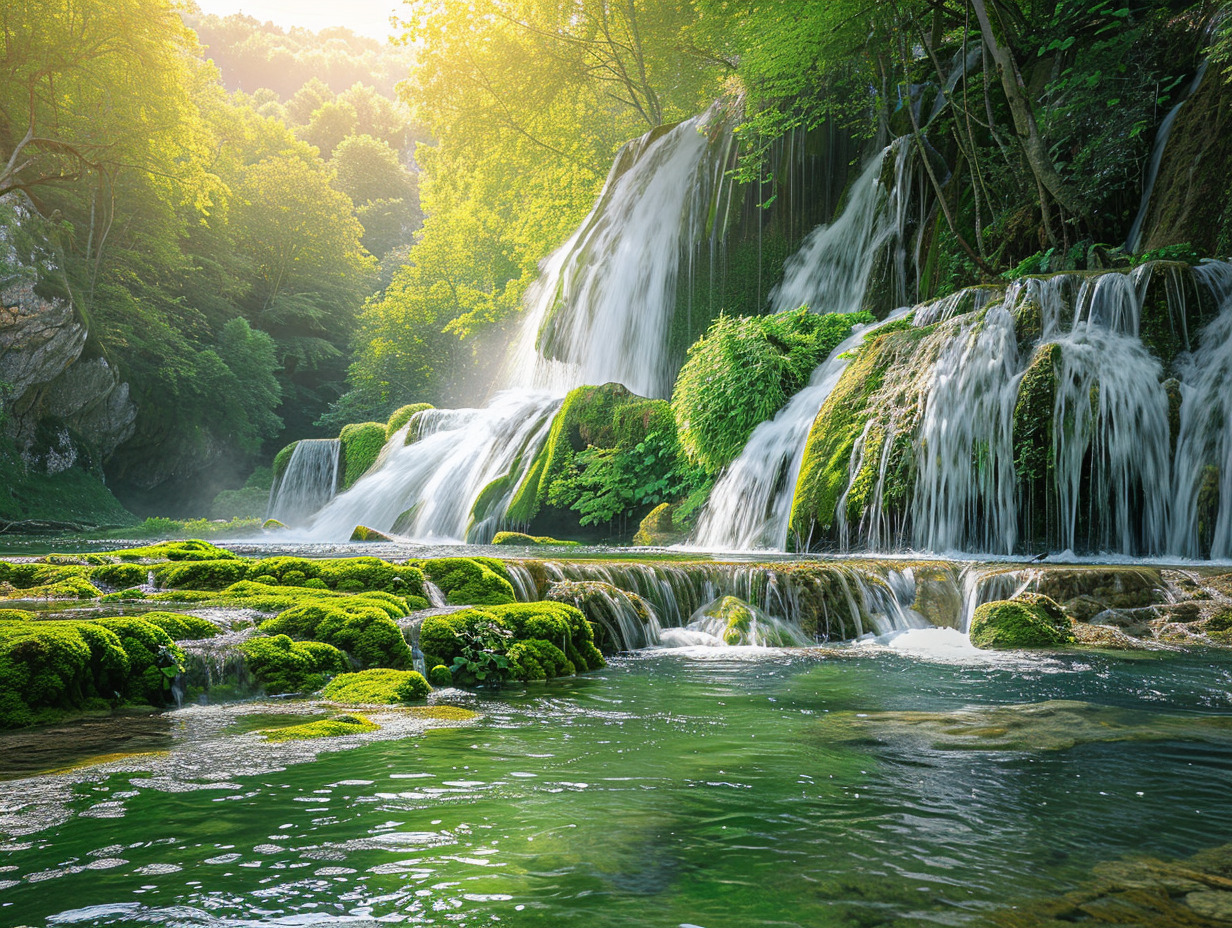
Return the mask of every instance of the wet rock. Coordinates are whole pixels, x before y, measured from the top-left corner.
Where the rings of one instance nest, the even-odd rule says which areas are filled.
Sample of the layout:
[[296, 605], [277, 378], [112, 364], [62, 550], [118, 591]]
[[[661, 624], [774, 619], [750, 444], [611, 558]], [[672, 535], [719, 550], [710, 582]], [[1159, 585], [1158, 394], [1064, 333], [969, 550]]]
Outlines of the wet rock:
[[1075, 623], [1071, 629], [1078, 643], [1083, 646], [1111, 650], [1151, 650], [1150, 645], [1112, 626]]
[[1232, 892], [1226, 891], [1209, 891], [1205, 890], [1188, 893], [1185, 897], [1185, 904], [1200, 915], [1220, 921], [1232, 923]]

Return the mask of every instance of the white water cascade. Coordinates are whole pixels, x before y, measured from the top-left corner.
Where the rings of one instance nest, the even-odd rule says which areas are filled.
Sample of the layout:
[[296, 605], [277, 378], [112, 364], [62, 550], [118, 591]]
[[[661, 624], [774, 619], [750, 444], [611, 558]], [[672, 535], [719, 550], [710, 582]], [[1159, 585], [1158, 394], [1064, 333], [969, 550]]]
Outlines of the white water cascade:
[[[807, 386], [796, 394], [772, 419], [757, 425], [740, 456], [724, 470], [709, 498], [692, 539], [693, 545], [710, 550], [780, 550], [785, 546], [790, 509], [807, 436], [816, 415], [848, 366], [847, 354], [861, 343], [871, 329], [862, 328], [847, 339], [816, 369]], [[846, 208], [833, 224], [816, 228], [786, 265], [784, 282], [771, 293], [771, 304], [779, 311], [805, 305], [818, 312], [855, 312], [860, 310], [875, 253], [894, 230], [887, 207], [888, 193], [879, 181], [885, 151], [871, 160], [853, 186]]]
[[267, 517], [291, 525], [300, 524], [332, 499], [337, 490], [340, 452], [341, 445], [338, 439], [310, 439], [297, 442], [281, 478], [271, 488]]
[[667, 130], [656, 130], [622, 148], [593, 210], [567, 242], [544, 262], [539, 280], [526, 295], [527, 312], [503, 389], [482, 409], [443, 411], [415, 420], [414, 440], [406, 444], [407, 428], [392, 437], [377, 465], [312, 519], [306, 530], [315, 541], [345, 541], [357, 524], [422, 541], [484, 543], [492, 538], [525, 470], [544, 440], [565, 393], [578, 385], [617, 382], [642, 395], [663, 396], [670, 390], [671, 374], [667, 348], [682, 249], [705, 235], [721, 235], [719, 224], [710, 221], [712, 204], [722, 204], [730, 190], [726, 172], [735, 149], [724, 109], [718, 107]]

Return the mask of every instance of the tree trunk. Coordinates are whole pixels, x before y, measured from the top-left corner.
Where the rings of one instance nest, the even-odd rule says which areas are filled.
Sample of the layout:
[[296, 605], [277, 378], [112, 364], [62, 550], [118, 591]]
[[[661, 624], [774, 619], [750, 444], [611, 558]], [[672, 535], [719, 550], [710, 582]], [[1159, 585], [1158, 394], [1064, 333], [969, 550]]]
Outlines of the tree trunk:
[[1086, 208], [1061, 178], [1052, 162], [1037, 122], [1020, 72], [1009, 48], [999, 43], [995, 35], [984, 0], [971, 0], [984, 41], [990, 52], [999, 74], [1021, 148], [1040, 186], [1047, 191], [1064, 210], [1074, 216], [1085, 216]]

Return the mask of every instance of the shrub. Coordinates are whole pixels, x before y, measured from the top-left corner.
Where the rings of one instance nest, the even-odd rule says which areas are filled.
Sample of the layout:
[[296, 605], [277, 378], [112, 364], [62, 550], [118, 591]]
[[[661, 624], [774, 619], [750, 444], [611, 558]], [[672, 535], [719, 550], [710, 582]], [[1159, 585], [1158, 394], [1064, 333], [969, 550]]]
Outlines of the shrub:
[[423, 700], [432, 689], [422, 675], [415, 671], [374, 669], [355, 673], [345, 673], [334, 678], [322, 691], [322, 697], [328, 700], [349, 705], [390, 704]]
[[298, 693], [311, 692], [321, 688], [329, 676], [348, 670], [347, 656], [333, 646], [318, 642], [294, 642], [284, 634], [271, 637], [257, 637], [247, 640], [239, 647], [255, 680], [263, 686], [267, 693]]
[[442, 664], [438, 664], [429, 670], [428, 680], [432, 687], [447, 687], [452, 685], [452, 675], [448, 668]]
[[768, 316], [737, 317], [722, 315], [714, 322], [707, 333], [691, 346], [674, 388], [672, 406], [683, 453], [710, 473], [717, 473], [740, 453], [756, 425], [772, 417], [794, 393], [806, 385], [816, 367], [849, 335], [854, 324], [872, 322], [870, 314], [811, 313], [804, 308]]

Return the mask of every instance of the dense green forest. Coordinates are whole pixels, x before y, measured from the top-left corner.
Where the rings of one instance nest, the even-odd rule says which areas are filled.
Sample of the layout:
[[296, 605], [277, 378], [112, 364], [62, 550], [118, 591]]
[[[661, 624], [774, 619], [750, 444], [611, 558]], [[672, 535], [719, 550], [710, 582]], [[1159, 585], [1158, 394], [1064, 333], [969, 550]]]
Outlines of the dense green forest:
[[[48, 369], [6, 366], [5, 466], [31, 489], [0, 515], [11, 521], [50, 519], [36, 503], [48, 475], [74, 480], [85, 522], [123, 519], [112, 500], [92, 489], [100, 476], [130, 510], [143, 515], [259, 515], [274, 453], [290, 439], [334, 435], [343, 424], [385, 419], [410, 402], [454, 406], [484, 398], [542, 262], [590, 210], [619, 148], [632, 138], [694, 115], [721, 98], [737, 113], [740, 158], [731, 170], [744, 210], [727, 234], [729, 272], [715, 313], [691, 319], [676, 362], [722, 310], [709, 346], [779, 338], [772, 329], [731, 320], [766, 312], [765, 295], [809, 227], [834, 217], [852, 168], [887, 136], [909, 136], [923, 153], [920, 196], [930, 203], [908, 297], [917, 301], [1024, 273], [1113, 266], [1138, 207], [1155, 129], [1209, 55], [1219, 76], [1202, 84], [1186, 136], [1201, 172], [1164, 172], [1175, 208], [1153, 217], [1141, 250], [1189, 257], [1232, 250], [1227, 64], [1232, 38], [1218, 4], [1113, 0], [1043, 4], [1014, 0], [759, 3], [752, 0], [583, 0], [567, 6], [536, 0], [407, 3], [402, 44], [381, 44], [338, 28], [316, 33], [180, 9], [164, 0], [13, 0], [0, 11], [0, 274], [6, 306], [56, 300], [72, 309], [43, 354]], [[667, 438], [672, 469], [641, 482], [669, 481], [679, 496], [705, 486], [757, 424], [804, 382], [823, 342], [809, 342], [749, 407]], [[741, 383], [695, 384], [675, 401], [704, 410], [749, 394]], [[786, 152], [816, 150], [823, 135], [842, 156], [818, 184]], [[596, 522], [622, 521], [665, 494], [638, 486], [638, 506], [589, 506]], [[563, 499], [604, 497], [604, 485]], [[92, 389], [90, 404], [64, 399]]]

